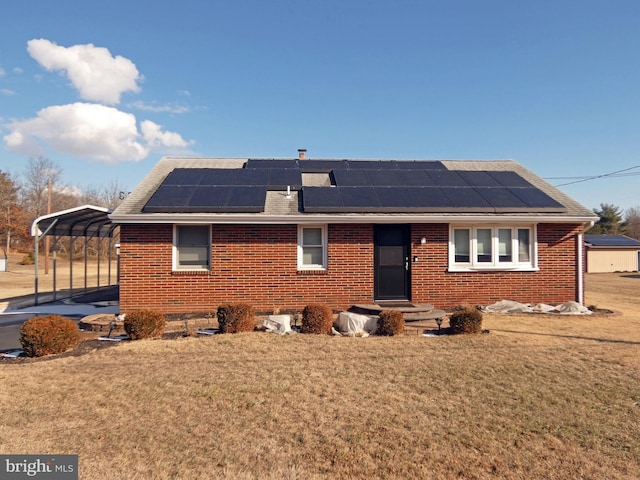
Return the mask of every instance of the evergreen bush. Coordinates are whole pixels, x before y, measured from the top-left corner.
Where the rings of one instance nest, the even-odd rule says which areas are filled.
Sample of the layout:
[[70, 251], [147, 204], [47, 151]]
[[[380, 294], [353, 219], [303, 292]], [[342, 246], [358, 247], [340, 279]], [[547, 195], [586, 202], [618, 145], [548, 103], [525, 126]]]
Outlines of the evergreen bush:
[[482, 322], [483, 316], [481, 312], [475, 308], [467, 307], [451, 314], [449, 319], [450, 325], [449, 331], [453, 334], [467, 334], [480, 333], [482, 330]]
[[404, 317], [401, 311], [393, 310], [384, 310], [379, 314], [379, 318], [376, 331], [376, 335], [389, 336], [400, 335], [404, 333], [405, 325]]
[[321, 334], [330, 334], [333, 326], [333, 313], [330, 307], [325, 304], [310, 304], [303, 309], [302, 316], [301, 333]]
[[166, 319], [164, 315], [156, 311], [143, 309], [136, 310], [126, 314], [124, 321], [124, 329], [128, 336], [133, 340], [160, 337], [164, 331], [166, 324]]
[[26, 355], [33, 357], [38, 357], [53, 354], [62, 353], [76, 347], [79, 343], [81, 338], [79, 330], [74, 321], [66, 317], [55, 315], [47, 315], [49, 316], [34, 317], [26, 321], [20, 328], [20, 342]]
[[217, 310], [217, 316], [219, 327], [222, 333], [231, 333], [250, 332], [255, 329], [255, 313], [253, 308], [251, 305], [244, 303], [237, 303], [231, 304], [220, 305]]

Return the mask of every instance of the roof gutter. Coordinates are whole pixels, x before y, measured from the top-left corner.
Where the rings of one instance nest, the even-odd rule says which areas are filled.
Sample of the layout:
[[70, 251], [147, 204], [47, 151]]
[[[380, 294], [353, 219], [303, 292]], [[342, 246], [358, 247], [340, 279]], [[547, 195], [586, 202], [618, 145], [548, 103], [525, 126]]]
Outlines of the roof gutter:
[[376, 223], [500, 223], [506, 222], [517, 223], [588, 223], [593, 224], [596, 217], [541, 215], [404, 215], [346, 215], [324, 214], [290, 215], [223, 214], [148, 214], [116, 215], [110, 214], [109, 218], [116, 224], [172, 224], [176, 223], [231, 224], [314, 224], [322, 223], [341, 224], [351, 223], [355, 224]]

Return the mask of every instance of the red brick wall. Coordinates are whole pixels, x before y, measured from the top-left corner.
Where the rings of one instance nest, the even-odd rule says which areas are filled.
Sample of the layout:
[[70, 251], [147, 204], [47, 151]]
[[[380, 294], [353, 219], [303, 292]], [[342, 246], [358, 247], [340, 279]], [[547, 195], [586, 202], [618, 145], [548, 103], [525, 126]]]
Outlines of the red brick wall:
[[[576, 272], [577, 262], [576, 235], [582, 231], [582, 225], [568, 224], [541, 224], [537, 226], [538, 260], [539, 271], [525, 272], [488, 271], [484, 272], [447, 272], [449, 226], [445, 224], [414, 224], [412, 230], [412, 256], [418, 256], [418, 262], [412, 265], [412, 299], [414, 303], [433, 303], [436, 307], [444, 308], [466, 304], [490, 304], [505, 299], [518, 301], [524, 303], [545, 303], [553, 305], [576, 299], [578, 290]], [[424, 246], [419, 242], [423, 236], [428, 240]]]
[[248, 225], [212, 225], [212, 272], [172, 272], [172, 249], [173, 229], [172, 225], [121, 225], [121, 239], [120, 305], [123, 312], [142, 306], [159, 310], [166, 313], [212, 311], [222, 302], [250, 302], [257, 310], [271, 312], [274, 308], [302, 310], [306, 304], [317, 302], [327, 303], [335, 308], [346, 308], [354, 303], [372, 303], [373, 281], [373, 225], [330, 225], [328, 229], [328, 270], [320, 272], [297, 272], [297, 225], [256, 226]]
[[[259, 311], [286, 310], [301, 310], [309, 303], [324, 302], [339, 310], [358, 303], [373, 303], [373, 225], [328, 225], [328, 272], [297, 272], [297, 227], [293, 225], [212, 225], [212, 270], [208, 272], [172, 272], [172, 249], [173, 229], [172, 225], [121, 225], [120, 306], [123, 312], [142, 307], [156, 309], [166, 313], [214, 311], [219, 303], [243, 301], [250, 303]], [[465, 303], [486, 305], [505, 298], [525, 302], [554, 304], [576, 299], [576, 234], [582, 229], [580, 225], [543, 224], [537, 227], [539, 272], [447, 272], [448, 246], [448, 224], [413, 224], [411, 254], [419, 258], [412, 266], [412, 300], [416, 303], [432, 303], [441, 309]], [[428, 240], [423, 246], [419, 241], [423, 236]]]

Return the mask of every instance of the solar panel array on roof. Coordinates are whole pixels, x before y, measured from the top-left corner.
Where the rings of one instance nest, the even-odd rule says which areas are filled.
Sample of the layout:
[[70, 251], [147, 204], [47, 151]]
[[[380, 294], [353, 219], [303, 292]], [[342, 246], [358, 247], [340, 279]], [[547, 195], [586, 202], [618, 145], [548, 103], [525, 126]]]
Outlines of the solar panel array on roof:
[[[306, 213], [377, 213], [460, 212], [476, 213], [489, 212], [554, 212], [564, 210], [563, 206], [513, 171], [467, 171], [447, 170], [440, 161], [317, 160], [249, 159], [242, 168], [230, 169], [200, 168], [188, 169], [182, 168], [174, 169], [165, 179], [144, 207], [144, 212], [240, 212], [255, 213], [264, 211], [267, 190], [301, 190], [302, 210]], [[320, 186], [302, 186], [302, 173], [328, 173], [332, 185]]]

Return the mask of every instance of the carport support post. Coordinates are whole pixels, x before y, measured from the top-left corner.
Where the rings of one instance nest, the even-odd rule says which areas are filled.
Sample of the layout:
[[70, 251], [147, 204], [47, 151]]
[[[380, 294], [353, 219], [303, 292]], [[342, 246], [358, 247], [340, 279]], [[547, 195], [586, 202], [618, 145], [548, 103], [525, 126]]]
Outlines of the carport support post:
[[113, 237], [109, 236], [108, 241], [108, 273], [107, 286], [111, 286], [111, 272], [112, 252], [112, 238]]
[[53, 250], [52, 260], [53, 266], [53, 300], [55, 301], [57, 298], [57, 256], [56, 252], [57, 252], [56, 246], [58, 240], [57, 235], [54, 235]]
[[100, 269], [101, 255], [100, 257], [101, 249], [101, 240], [102, 240], [98, 231], [97, 238], [97, 261], [98, 259], [97, 268], [97, 287], [99, 290], [100, 284]]
[[39, 280], [38, 273], [39, 245], [40, 236], [36, 230], [35, 238], [34, 253], [35, 276], [34, 281], [34, 305], [38, 306], [38, 299], [39, 293], [38, 284]]
[[87, 277], [88, 273], [87, 264], [87, 260], [88, 254], [87, 256], [88, 248], [88, 241], [86, 236], [84, 236], [84, 288], [84, 292], [86, 295], [87, 289]]
[[58, 221], [56, 218], [52, 223], [44, 232], [40, 232], [38, 226], [36, 225], [33, 233], [35, 241], [34, 250], [34, 263], [35, 267], [34, 290], [34, 305], [39, 305], [38, 301], [39, 291], [38, 284], [39, 280], [38, 273], [39, 249], [39, 241], [42, 236], [46, 236], [51, 229], [54, 228]]
[[69, 287], [70, 293], [69, 297], [70, 299], [73, 295], [73, 248], [75, 236], [74, 238], [73, 234], [70, 238], [69, 245], [70, 245], [69, 252], [69, 259], [70, 263], [69, 268], [70, 276], [69, 283]]

